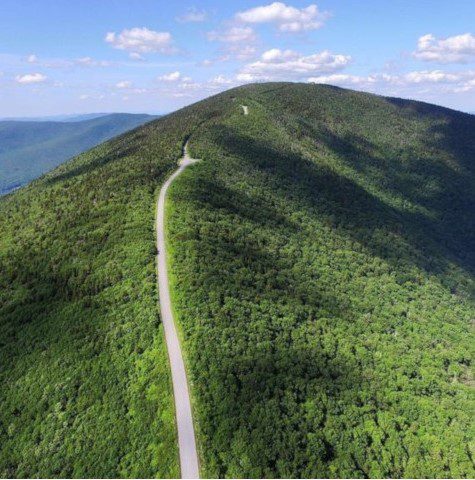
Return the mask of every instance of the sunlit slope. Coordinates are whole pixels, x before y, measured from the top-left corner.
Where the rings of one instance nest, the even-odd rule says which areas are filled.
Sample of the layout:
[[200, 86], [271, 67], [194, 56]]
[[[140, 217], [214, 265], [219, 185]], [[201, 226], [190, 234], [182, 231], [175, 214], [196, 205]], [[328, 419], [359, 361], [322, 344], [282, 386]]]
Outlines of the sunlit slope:
[[294, 84], [260, 84], [230, 90], [147, 125], [92, 150], [0, 201], [0, 476], [148, 477], [178, 475], [176, 441], [167, 356], [157, 306], [153, 231], [155, 195], [179, 156], [184, 140], [190, 135], [191, 155], [203, 160], [183, 173], [169, 189], [167, 223], [173, 298], [190, 373], [203, 476], [473, 477], [473, 398], [474, 241], [474, 117], [429, 105], [382, 98], [332, 87]]
[[[191, 151], [204, 161], [182, 177], [170, 190], [169, 234], [176, 307], [186, 343], [193, 384], [205, 475], [239, 477], [460, 477], [473, 476], [474, 406], [472, 366], [474, 339], [474, 212], [475, 119], [471, 116], [425, 104], [388, 99], [325, 86], [268, 84], [239, 89], [229, 93], [229, 114], [211, 124], [203, 124], [191, 139]], [[240, 104], [249, 106], [249, 116], [243, 116]]]
[[159, 120], [102, 145], [67, 163], [21, 190], [0, 199], [0, 477], [175, 477], [179, 475], [174, 416], [168, 362], [158, 310], [155, 276], [154, 218], [155, 193], [180, 157], [183, 138], [208, 114], [200, 108], [200, 116], [191, 110]]

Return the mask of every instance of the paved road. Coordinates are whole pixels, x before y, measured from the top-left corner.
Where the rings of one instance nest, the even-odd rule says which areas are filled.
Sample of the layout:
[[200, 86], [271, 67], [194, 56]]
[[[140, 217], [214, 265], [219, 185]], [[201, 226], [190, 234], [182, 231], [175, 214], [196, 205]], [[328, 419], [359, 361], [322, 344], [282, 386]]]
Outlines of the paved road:
[[187, 143], [184, 148], [184, 154], [179, 163], [179, 167], [162, 186], [157, 204], [156, 223], [158, 258], [157, 266], [158, 270], [158, 281], [161, 315], [164, 326], [166, 340], [171, 369], [174, 395], [180, 459], [181, 478], [199, 478], [199, 468], [189, 391], [182, 353], [173, 317], [171, 303], [167, 271], [164, 226], [164, 210], [166, 193], [168, 188], [175, 178], [182, 173], [187, 166], [198, 161], [189, 157]]
[[242, 105], [241, 106], [243, 109], [244, 115], [248, 115], [248, 106]]

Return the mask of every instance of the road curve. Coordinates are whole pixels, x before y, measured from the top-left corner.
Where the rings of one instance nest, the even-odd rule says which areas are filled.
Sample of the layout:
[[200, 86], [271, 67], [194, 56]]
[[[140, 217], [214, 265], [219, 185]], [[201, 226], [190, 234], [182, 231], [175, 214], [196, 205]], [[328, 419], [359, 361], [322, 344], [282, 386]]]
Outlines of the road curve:
[[175, 410], [178, 433], [178, 441], [180, 460], [181, 478], [199, 478], [199, 467], [189, 391], [183, 358], [172, 311], [167, 270], [164, 221], [165, 215], [165, 202], [167, 190], [176, 177], [181, 174], [186, 167], [197, 161], [189, 156], [187, 142], [184, 148], [183, 156], [179, 162], [179, 167], [168, 179], [161, 188], [157, 204], [156, 217], [157, 251], [157, 271], [160, 304], [161, 316], [164, 327], [166, 341], [171, 369], [175, 406]]
[[243, 110], [244, 115], [248, 115], [248, 106], [242, 105], [241, 106]]

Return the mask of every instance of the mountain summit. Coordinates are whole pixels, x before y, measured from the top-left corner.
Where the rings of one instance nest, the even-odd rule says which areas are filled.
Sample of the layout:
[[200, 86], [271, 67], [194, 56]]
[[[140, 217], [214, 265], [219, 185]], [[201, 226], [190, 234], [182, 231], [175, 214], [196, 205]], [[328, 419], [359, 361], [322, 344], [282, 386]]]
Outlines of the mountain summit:
[[238, 87], [178, 111], [97, 146], [0, 201], [0, 477], [175, 477], [179, 475], [177, 444], [168, 361], [159, 314], [155, 267], [154, 210], [160, 186], [175, 169], [187, 139], [192, 157], [202, 160], [187, 168], [168, 189], [166, 236], [173, 306], [187, 362], [202, 477], [473, 477], [473, 343], [475, 248], [475, 116], [432, 105], [366, 94], [325, 85], [268, 83]]

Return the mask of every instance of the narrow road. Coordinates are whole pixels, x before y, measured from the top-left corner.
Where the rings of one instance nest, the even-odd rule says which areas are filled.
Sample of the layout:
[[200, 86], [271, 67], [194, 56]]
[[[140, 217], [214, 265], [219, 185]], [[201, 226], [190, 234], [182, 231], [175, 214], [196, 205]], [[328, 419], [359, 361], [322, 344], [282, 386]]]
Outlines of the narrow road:
[[167, 190], [176, 177], [182, 173], [187, 166], [198, 161], [189, 156], [187, 142], [184, 148], [184, 153], [179, 162], [179, 167], [162, 186], [157, 204], [156, 219], [157, 247], [158, 252], [157, 257], [158, 281], [161, 316], [164, 327], [166, 341], [171, 368], [178, 436], [181, 474], [181, 478], [199, 478], [199, 471], [198, 460], [189, 391], [184, 363], [180, 345], [173, 317], [167, 271], [164, 221], [165, 215], [165, 202]]
[[244, 115], [248, 115], [248, 106], [242, 105], [241, 106], [243, 109]]

